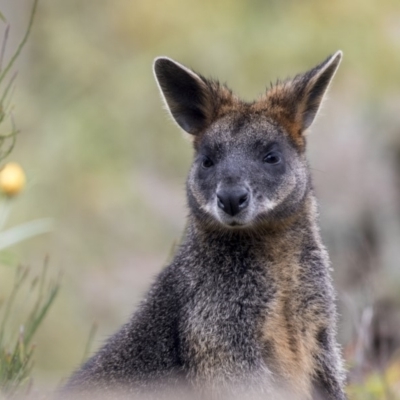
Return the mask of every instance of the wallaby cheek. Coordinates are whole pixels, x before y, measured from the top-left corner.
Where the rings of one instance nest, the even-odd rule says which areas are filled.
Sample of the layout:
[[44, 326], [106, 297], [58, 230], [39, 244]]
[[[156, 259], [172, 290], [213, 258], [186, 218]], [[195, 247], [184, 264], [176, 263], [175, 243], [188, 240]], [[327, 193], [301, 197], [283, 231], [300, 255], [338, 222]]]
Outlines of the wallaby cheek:
[[195, 199], [201, 209], [208, 212], [211, 212], [215, 201], [215, 184], [213, 181], [213, 177], [206, 174], [198, 169], [194, 167], [191, 171], [189, 175], [188, 182], [188, 188], [191, 193]]
[[296, 177], [290, 174], [279, 178], [270, 183], [268, 188], [264, 194], [262, 203], [260, 204], [261, 212], [269, 212], [278, 207], [279, 206], [284, 206], [293, 191], [296, 187]]

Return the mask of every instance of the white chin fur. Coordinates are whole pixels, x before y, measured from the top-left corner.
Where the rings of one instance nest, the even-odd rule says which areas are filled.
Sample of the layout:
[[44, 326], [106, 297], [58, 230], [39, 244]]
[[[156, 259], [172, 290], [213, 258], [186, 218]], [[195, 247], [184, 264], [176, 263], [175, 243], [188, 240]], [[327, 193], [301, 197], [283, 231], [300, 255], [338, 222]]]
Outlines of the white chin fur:
[[217, 206], [217, 201], [211, 202], [203, 206], [203, 210], [209, 214], [213, 216], [213, 218], [220, 222], [222, 224], [229, 226], [241, 226], [250, 225], [258, 212], [266, 213], [272, 210], [276, 207], [277, 203], [266, 198], [263, 203], [259, 205], [261, 206], [259, 211], [255, 213], [254, 204], [250, 204], [249, 208], [248, 208], [234, 217], [229, 216], [222, 210]]
[[216, 205], [213, 209], [212, 215], [221, 223], [228, 226], [241, 226], [250, 225], [253, 220], [254, 215], [253, 208], [251, 207], [244, 210], [238, 214], [234, 216], [230, 216], [227, 214]]

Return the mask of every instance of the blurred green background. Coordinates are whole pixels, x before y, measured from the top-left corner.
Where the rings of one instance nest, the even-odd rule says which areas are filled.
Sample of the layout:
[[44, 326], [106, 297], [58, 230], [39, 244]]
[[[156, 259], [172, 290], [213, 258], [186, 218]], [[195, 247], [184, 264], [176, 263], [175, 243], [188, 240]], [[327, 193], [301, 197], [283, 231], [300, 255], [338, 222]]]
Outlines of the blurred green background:
[[[152, 61], [156, 56], [167, 55], [207, 76], [217, 77], [249, 101], [265, 90], [269, 83], [310, 68], [338, 49], [344, 50], [344, 59], [310, 137], [308, 150], [321, 210], [322, 232], [332, 259], [341, 315], [339, 335], [349, 357], [357, 363], [360, 327], [366, 310], [378, 300], [396, 304], [400, 296], [400, 2], [396, 0], [279, 1], [275, 0], [220, 1], [167, 0], [160, 2], [140, 0], [40, 0], [32, 35], [18, 63], [19, 76], [13, 99], [15, 121], [22, 132], [10, 160], [18, 161], [28, 173], [29, 186], [25, 193], [15, 199], [9, 226], [43, 216], [55, 219], [55, 231], [13, 246], [12, 253], [19, 261], [39, 270], [47, 253], [50, 260], [50, 273], [64, 272], [62, 290], [36, 338], [35, 377], [39, 383], [54, 386], [81, 362], [91, 325], [96, 321], [98, 329], [93, 345], [93, 351], [128, 318], [154, 276], [165, 264], [184, 227], [186, 214], [184, 180], [191, 161], [192, 148], [164, 111], [152, 73]], [[29, 0], [0, 0], [0, 9], [11, 25], [9, 50], [20, 40], [28, 21], [31, 4]], [[13, 276], [12, 267], [0, 266], [0, 291], [6, 295], [10, 289]], [[392, 336], [400, 335], [398, 326]]]

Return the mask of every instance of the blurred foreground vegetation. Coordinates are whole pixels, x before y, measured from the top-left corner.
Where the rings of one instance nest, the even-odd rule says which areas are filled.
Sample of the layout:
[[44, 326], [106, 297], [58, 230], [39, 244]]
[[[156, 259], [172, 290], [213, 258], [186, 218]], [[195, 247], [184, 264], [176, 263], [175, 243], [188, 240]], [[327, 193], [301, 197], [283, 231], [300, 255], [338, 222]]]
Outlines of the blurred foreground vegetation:
[[[13, 226], [35, 217], [53, 217], [56, 221], [54, 232], [11, 247], [13, 256], [32, 266], [32, 273], [39, 274], [44, 254], [50, 254], [51, 264], [65, 271], [64, 288], [54, 306], [51, 320], [46, 320], [37, 334], [36, 366], [33, 374], [38, 384], [54, 386], [80, 362], [92, 323], [98, 321], [97, 346], [129, 316], [156, 273], [162, 268], [173, 244], [182, 234], [185, 216], [184, 180], [191, 158], [190, 146], [164, 112], [151, 71], [152, 60], [159, 55], [170, 56], [208, 76], [219, 77], [247, 100], [257, 96], [270, 82], [307, 69], [338, 49], [344, 50], [344, 60], [330, 90], [330, 95], [309, 139], [309, 151], [316, 189], [320, 202], [323, 235], [332, 259], [341, 315], [340, 337], [349, 364], [351, 384], [348, 391], [354, 399], [390, 399], [399, 393], [398, 358], [396, 351], [400, 346], [400, 322], [396, 313], [400, 295], [400, 76], [400, 4], [398, 0], [278, 1], [196, 1], [168, 0], [163, 2], [115, 0], [40, 0], [34, 31], [24, 53], [16, 65], [19, 70], [18, 85], [12, 99], [18, 106], [13, 113], [22, 132], [14, 156], [30, 174], [30, 191], [17, 199], [7, 224]], [[13, 28], [10, 32], [10, 44], [19, 44], [28, 20], [31, 3], [26, 1], [1, 0], [0, 7]], [[13, 270], [1, 270], [0, 286], [1, 294], [12, 286]]]
[[[0, 276], [4, 276], [3, 269], [8, 268], [14, 271], [15, 276], [10, 292], [1, 291], [0, 300], [0, 398], [12, 398], [17, 394], [23, 393], [28, 394], [32, 385], [33, 354], [35, 347], [32, 341], [36, 332], [41, 325], [58, 292], [59, 286], [58, 281], [48, 283], [46, 278], [47, 266], [46, 262], [41, 273], [35, 277], [29, 276], [29, 268], [18, 265], [16, 260], [8, 252], [8, 248], [28, 238], [49, 231], [49, 220], [36, 220], [7, 229], [3, 229], [6, 223], [15, 196], [25, 189], [26, 178], [23, 170], [18, 163], [10, 163], [4, 164], [4, 160], [9, 156], [14, 148], [18, 132], [12, 114], [11, 95], [16, 76], [12, 71], [13, 65], [18, 58], [29, 36], [33, 21], [37, 4], [35, 0], [26, 32], [20, 43], [8, 60], [4, 59], [5, 51], [7, 45], [10, 25], [6, 27], [0, 46], [0, 161], [0, 216]], [[5, 21], [4, 16], [0, 13], [1, 20]]]

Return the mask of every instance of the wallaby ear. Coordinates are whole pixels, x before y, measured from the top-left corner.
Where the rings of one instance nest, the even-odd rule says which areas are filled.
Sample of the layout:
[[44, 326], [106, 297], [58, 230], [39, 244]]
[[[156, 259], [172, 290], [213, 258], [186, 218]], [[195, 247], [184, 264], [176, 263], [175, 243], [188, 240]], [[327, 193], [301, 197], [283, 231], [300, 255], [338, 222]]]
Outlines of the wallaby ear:
[[267, 92], [267, 100], [272, 112], [283, 125], [288, 128], [289, 133], [301, 142], [303, 141], [300, 137], [306, 129], [310, 127], [317, 114], [325, 94], [342, 58], [342, 52], [338, 51], [320, 64], [305, 73], [298, 75], [291, 80], [278, 84]]
[[323, 62], [311, 70], [300, 76], [298, 84], [295, 79], [294, 84], [299, 86], [298, 90], [303, 103], [301, 108], [302, 116], [303, 130], [307, 129], [313, 122], [317, 114], [325, 94], [331, 81], [334, 76], [341, 61], [343, 53], [340, 50], [333, 55], [329, 57]]
[[153, 68], [156, 80], [165, 103], [173, 118], [182, 129], [189, 133], [194, 135], [205, 129], [211, 121], [212, 113], [212, 103], [209, 89], [204, 79], [189, 69], [173, 60], [166, 57], [160, 57], [155, 59]]

